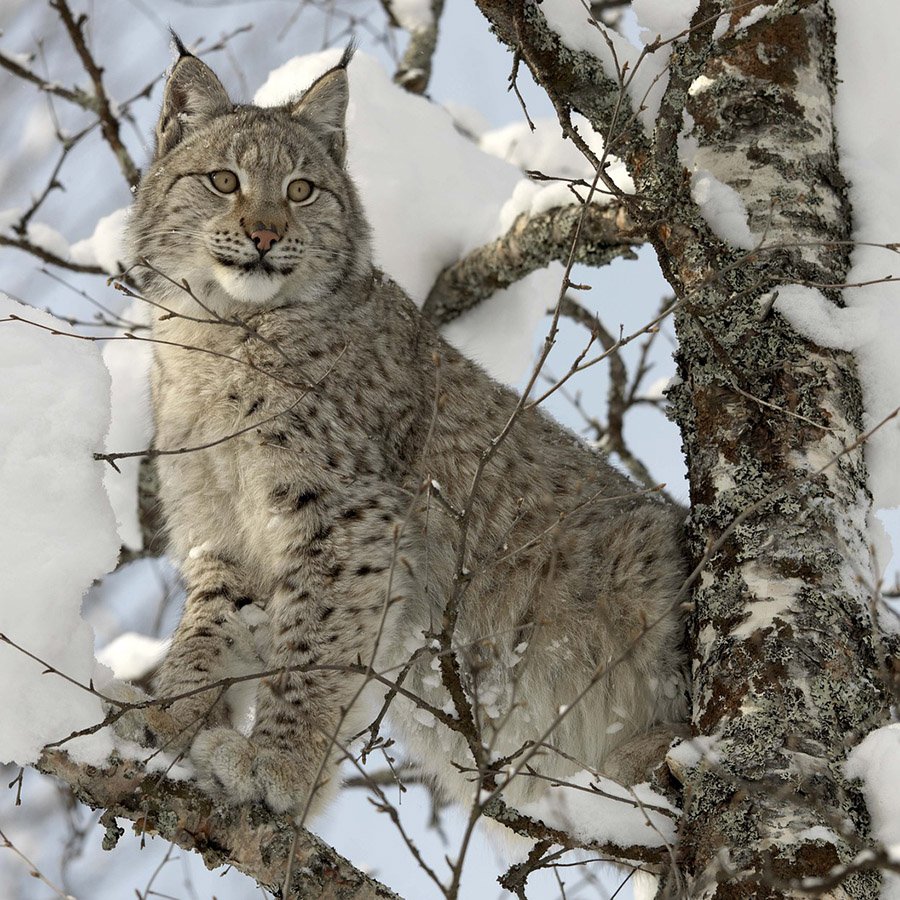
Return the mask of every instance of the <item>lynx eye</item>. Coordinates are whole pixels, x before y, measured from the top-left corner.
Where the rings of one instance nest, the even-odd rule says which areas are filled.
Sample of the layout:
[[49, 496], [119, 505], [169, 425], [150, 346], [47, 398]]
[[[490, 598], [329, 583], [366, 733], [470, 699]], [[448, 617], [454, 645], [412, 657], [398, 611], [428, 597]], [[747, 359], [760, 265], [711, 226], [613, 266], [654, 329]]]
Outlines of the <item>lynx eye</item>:
[[288, 184], [287, 189], [287, 195], [290, 200], [296, 203], [301, 203], [312, 199], [316, 189], [312, 182], [305, 179], [295, 179]]
[[209, 178], [212, 184], [220, 193], [227, 194], [233, 193], [238, 188], [239, 184], [237, 175], [229, 170], [219, 170], [209, 174]]

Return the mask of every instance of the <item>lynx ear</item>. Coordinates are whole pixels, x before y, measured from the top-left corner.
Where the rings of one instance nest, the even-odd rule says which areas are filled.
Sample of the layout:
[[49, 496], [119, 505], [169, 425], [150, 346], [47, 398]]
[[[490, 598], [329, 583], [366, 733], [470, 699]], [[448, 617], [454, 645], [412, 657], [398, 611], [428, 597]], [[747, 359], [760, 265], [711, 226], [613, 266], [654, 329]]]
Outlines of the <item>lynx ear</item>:
[[233, 106], [223, 86], [212, 70], [198, 58], [189, 53], [174, 31], [172, 37], [180, 54], [173, 68], [166, 84], [161, 112], [156, 131], [157, 142], [156, 159], [160, 158], [166, 154], [194, 129], [231, 110]]
[[345, 155], [345, 121], [349, 95], [347, 69], [356, 48], [351, 44], [345, 51], [338, 65], [327, 71], [310, 86], [301, 98], [289, 104], [291, 114], [311, 120], [325, 136], [330, 154], [339, 164], [343, 164]]

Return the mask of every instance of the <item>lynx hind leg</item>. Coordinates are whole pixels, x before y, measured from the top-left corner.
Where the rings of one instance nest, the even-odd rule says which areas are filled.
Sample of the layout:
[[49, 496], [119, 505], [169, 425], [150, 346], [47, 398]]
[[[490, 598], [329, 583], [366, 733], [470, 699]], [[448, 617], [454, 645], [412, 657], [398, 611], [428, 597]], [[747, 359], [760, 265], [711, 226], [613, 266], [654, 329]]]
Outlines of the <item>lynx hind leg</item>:
[[275, 811], [316, 814], [337, 787], [336, 769], [347, 754], [346, 741], [365, 728], [376, 709], [369, 705], [375, 691], [359, 668], [379, 656], [378, 649], [392, 643], [395, 617], [402, 602], [414, 591], [415, 553], [410, 540], [395, 541], [398, 521], [411, 531], [411, 525], [398, 517], [406, 513], [405, 504], [392, 502], [385, 490], [370, 492], [364, 499], [359, 490], [321, 526], [313, 540], [285, 558], [279, 586], [268, 607], [272, 643], [268, 666], [282, 671], [260, 682], [255, 726], [249, 739], [229, 729], [219, 728], [198, 735], [190, 753], [205, 783], [218, 787], [232, 803], [261, 799]]

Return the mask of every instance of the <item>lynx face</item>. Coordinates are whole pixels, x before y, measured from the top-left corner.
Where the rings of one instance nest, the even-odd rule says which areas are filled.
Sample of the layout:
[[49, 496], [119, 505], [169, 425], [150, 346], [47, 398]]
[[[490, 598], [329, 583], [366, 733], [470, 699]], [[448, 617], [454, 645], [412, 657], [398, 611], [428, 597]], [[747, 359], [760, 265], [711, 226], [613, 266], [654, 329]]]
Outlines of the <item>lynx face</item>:
[[[149, 276], [157, 281], [189, 282], [190, 290], [218, 310], [235, 304], [266, 305], [313, 302], [335, 288], [338, 282], [367, 272], [370, 255], [367, 229], [358, 197], [344, 167], [343, 125], [347, 99], [346, 77], [324, 76], [298, 101], [274, 109], [234, 106], [213, 73], [192, 56], [179, 59], [168, 84], [157, 134], [157, 152], [153, 166], [142, 183], [131, 223], [131, 239], [157, 273]], [[187, 295], [170, 282], [168, 295]]]

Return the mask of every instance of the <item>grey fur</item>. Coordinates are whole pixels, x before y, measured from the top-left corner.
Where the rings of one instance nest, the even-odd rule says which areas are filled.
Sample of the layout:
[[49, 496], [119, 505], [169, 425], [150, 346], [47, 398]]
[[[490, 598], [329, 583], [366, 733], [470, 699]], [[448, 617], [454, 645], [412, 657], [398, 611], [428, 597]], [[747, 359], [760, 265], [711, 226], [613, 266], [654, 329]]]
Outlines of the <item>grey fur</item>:
[[[372, 267], [368, 229], [356, 191], [343, 166], [343, 120], [348, 90], [345, 63], [325, 74], [299, 101], [269, 109], [232, 105], [204, 63], [186, 54], [170, 76], [160, 121], [158, 156], [142, 181], [129, 226], [133, 256], [151, 262], [142, 287], [152, 301], [178, 314], [157, 316], [154, 400], [159, 449], [208, 447], [159, 458], [160, 480], [172, 555], [181, 567], [188, 588], [187, 606], [156, 684], [158, 695], [174, 695], [237, 672], [296, 667], [258, 684], [256, 720], [249, 738], [230, 726], [226, 701], [215, 690], [175, 703], [158, 730], [191, 749], [201, 777], [234, 801], [262, 798], [276, 810], [316, 809], [330, 792], [324, 785], [341, 754], [332, 744], [362, 731], [377, 709], [385, 687], [372, 682], [349, 710], [363, 676], [326, 668], [369, 663], [394, 675], [415, 649], [425, 647], [403, 686], [439, 709], [453, 710], [439, 677], [434, 638], [455, 583], [460, 528], [452, 510], [463, 508], [482, 452], [506, 424], [517, 398], [444, 342], [399, 289]], [[524, 411], [488, 466], [473, 503], [468, 535], [470, 582], [463, 594], [454, 642], [485, 743], [501, 756], [542, 735], [590, 682], [597, 681], [561, 720], [531, 766], [559, 778], [582, 766], [602, 767], [612, 751], [686, 714], [683, 621], [674, 601], [685, 574], [679, 512], [659, 499], [642, 495], [605, 460], [538, 411]], [[472, 766], [464, 741], [400, 696], [392, 705], [393, 721], [412, 755], [452, 798], [470, 800], [473, 783], [449, 763]], [[540, 795], [546, 782], [521, 774], [506, 789], [512, 803]], [[286, 184], [301, 177], [319, 188], [314, 200], [298, 207], [285, 198]], [[262, 262], [249, 233], [261, 223], [279, 236]], [[222, 196], [206, 175], [222, 169], [238, 174], [240, 190]], [[176, 284], [185, 278], [199, 303]]]

